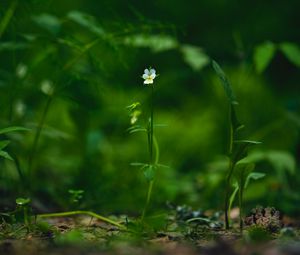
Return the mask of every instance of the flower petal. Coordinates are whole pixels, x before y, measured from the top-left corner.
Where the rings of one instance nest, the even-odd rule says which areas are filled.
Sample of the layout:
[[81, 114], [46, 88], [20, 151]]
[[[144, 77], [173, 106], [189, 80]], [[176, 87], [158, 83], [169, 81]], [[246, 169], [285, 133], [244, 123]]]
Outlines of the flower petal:
[[149, 74], [149, 70], [147, 69], [146, 69], [143, 71], [145, 72], [143, 73], [148, 75]]
[[150, 69], [150, 74], [156, 74], [156, 70], [154, 69]]
[[154, 74], [153, 72], [149, 77], [153, 80], [156, 76], [155, 72]]
[[142, 77], [144, 79], [146, 79], [150, 76], [148, 74], [144, 73]]
[[148, 78], [148, 80], [147, 78], [144, 82], [144, 84], [152, 84], [153, 83], [153, 79]]

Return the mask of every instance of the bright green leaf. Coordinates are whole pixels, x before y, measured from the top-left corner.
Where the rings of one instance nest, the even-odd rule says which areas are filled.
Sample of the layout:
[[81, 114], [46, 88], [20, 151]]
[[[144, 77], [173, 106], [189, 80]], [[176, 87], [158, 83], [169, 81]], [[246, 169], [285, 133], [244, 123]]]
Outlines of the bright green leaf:
[[271, 150], [269, 151], [255, 151], [253, 152], [247, 157], [248, 161], [255, 162], [259, 162], [265, 160], [269, 162], [277, 172], [280, 176], [283, 172], [288, 172], [291, 174], [295, 174], [296, 168], [296, 161], [294, 157], [291, 153], [284, 151]]
[[189, 45], [184, 45], [181, 47], [181, 51], [183, 55], [183, 58], [188, 65], [195, 71], [199, 71], [200, 70], [209, 64], [210, 60], [210, 59], [201, 48], [195, 46]]
[[72, 10], [74, 11], [70, 11], [67, 15], [67, 18], [80, 25], [86, 28], [93, 33], [101, 37], [105, 36], [105, 32], [103, 28], [99, 25], [94, 17], [88, 14], [76, 10]]
[[238, 183], [236, 182], [234, 182], [233, 185], [234, 189], [231, 195], [229, 200], [229, 204], [228, 211], [230, 212], [234, 201], [239, 189]]
[[286, 43], [281, 43], [279, 47], [280, 49], [290, 62], [297, 66], [298, 67], [300, 67], [300, 50], [299, 46], [293, 43], [285, 42]]
[[269, 152], [266, 156], [267, 159], [277, 171], [278, 173], [282, 173], [286, 171], [290, 173], [291, 174], [295, 174], [296, 168], [296, 163], [295, 159], [289, 152], [283, 151], [269, 151]]
[[11, 126], [13, 127], [3, 128], [5, 129], [0, 129], [0, 134], [9, 133], [9, 132], [22, 131], [27, 131], [31, 130], [23, 127]]
[[154, 178], [154, 166], [150, 165], [144, 169], [144, 176], [146, 177], [147, 181], [152, 181]]
[[53, 34], [57, 34], [60, 30], [61, 25], [61, 21], [55, 16], [47, 13], [42, 13], [42, 14], [32, 17], [36, 24], [52, 33]]
[[13, 160], [13, 159], [7, 152], [3, 151], [0, 150], [0, 157], [2, 157], [6, 159], [14, 161]]
[[4, 149], [10, 142], [11, 141], [5, 140], [4, 141], [0, 141], [0, 150]]
[[235, 98], [235, 96], [233, 92], [232, 87], [224, 72], [216, 61], [212, 60], [212, 64], [213, 68], [221, 81], [222, 84], [228, 99], [229, 100], [231, 104], [236, 105], [234, 104], [238, 104]]
[[266, 176], [266, 174], [265, 173], [255, 172], [251, 172], [248, 176], [245, 183], [245, 187], [246, 189], [251, 179], [256, 180], [260, 179]]
[[31, 199], [29, 198], [17, 198], [16, 200], [16, 204], [20, 206], [28, 205], [31, 201]]
[[254, 170], [255, 166], [255, 164], [251, 163], [250, 164], [246, 163], [240, 163], [235, 166], [234, 172], [234, 176], [236, 179], [238, 183], [239, 187], [239, 189], [244, 189], [246, 186], [246, 181], [251, 172]]
[[249, 164], [247, 155], [249, 147], [251, 146], [260, 144], [260, 142], [247, 140], [235, 140], [234, 142], [234, 146], [232, 155], [231, 156], [234, 163], [238, 162], [244, 159], [245, 162], [243, 163], [246, 163], [246, 160]]
[[262, 73], [267, 67], [271, 61], [275, 54], [276, 48], [275, 44], [274, 44], [271, 42], [265, 42], [261, 44], [260, 44], [255, 48], [254, 53], [254, 62], [256, 70], [258, 73]]
[[178, 47], [178, 43], [173, 37], [166, 35], [150, 35], [136, 34], [138, 35], [127, 36], [124, 40], [124, 44], [130, 46], [134, 47], [149, 48], [154, 52], [160, 52], [170, 50]]

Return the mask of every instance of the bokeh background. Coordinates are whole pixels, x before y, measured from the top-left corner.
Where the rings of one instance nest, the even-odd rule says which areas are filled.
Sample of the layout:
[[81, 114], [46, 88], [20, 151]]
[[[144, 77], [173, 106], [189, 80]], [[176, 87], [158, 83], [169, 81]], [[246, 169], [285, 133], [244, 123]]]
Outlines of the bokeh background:
[[[26, 132], [13, 132], [0, 137], [11, 141], [6, 150], [15, 160], [0, 159], [0, 206], [2, 210], [14, 206], [14, 198], [30, 196], [34, 205], [39, 211], [69, 210], [75, 207], [95, 210], [104, 213], [139, 215], [146, 196], [147, 184], [142, 171], [129, 164], [133, 162], [146, 162], [148, 158], [147, 139], [144, 133], [129, 134], [130, 118], [127, 106], [140, 101], [142, 114], [139, 123], [146, 124], [149, 113], [150, 88], [144, 85], [141, 76], [146, 67], [154, 67], [160, 75], [155, 80], [155, 123], [163, 125], [154, 129], [160, 146], [160, 163], [170, 167], [157, 170], [151, 210], [165, 209], [166, 200], [176, 204], [188, 204], [195, 208], [223, 210], [224, 180], [227, 164], [226, 160], [228, 103], [222, 87], [210, 64], [211, 59], [215, 59], [225, 71], [232, 85], [238, 101], [237, 113], [245, 128], [241, 134], [243, 138], [258, 140], [263, 143], [252, 149], [251, 153], [257, 162], [255, 171], [265, 173], [267, 177], [250, 183], [245, 195], [247, 211], [257, 205], [274, 206], [290, 216], [300, 213], [299, 174], [300, 144], [300, 36], [299, 1], [241, 1], [231, 0], [175, 1], [59, 0], [0, 0], [0, 128], [11, 126], [21, 126], [31, 129]], [[71, 190], [84, 190], [83, 197], [77, 204], [72, 203]]]

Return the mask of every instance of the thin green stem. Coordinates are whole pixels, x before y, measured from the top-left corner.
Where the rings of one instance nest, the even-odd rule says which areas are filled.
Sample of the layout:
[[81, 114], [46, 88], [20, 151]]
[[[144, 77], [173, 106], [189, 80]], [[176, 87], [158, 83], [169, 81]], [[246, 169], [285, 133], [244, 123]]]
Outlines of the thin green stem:
[[243, 199], [243, 191], [244, 187], [242, 186], [240, 187], [239, 188], [239, 211], [240, 209], [239, 213], [239, 217], [240, 231], [244, 230], [243, 229], [243, 221], [242, 217], [243, 213], [242, 203]]
[[[153, 153], [153, 149], [154, 133], [153, 128], [154, 124], [154, 117], [153, 119], [154, 113], [154, 87], [152, 84], [151, 89], [151, 102], [150, 106], [151, 110], [150, 121], [150, 126], [148, 132], [149, 155], [149, 167], [153, 168], [151, 169], [153, 172], [154, 168], [154, 164], [156, 164], [158, 159], [157, 156], [158, 156], [156, 153], [156, 158], [154, 161]], [[152, 193], [153, 185], [154, 180], [150, 180], [149, 182], [146, 201], [142, 214], [141, 219], [142, 223], [149, 205]], [[157, 142], [155, 139], [155, 146], [158, 147]], [[158, 151], [155, 152], [159, 153]]]
[[151, 111], [150, 128], [150, 164], [151, 164], [155, 163], [153, 161], [153, 132], [154, 134], [153, 128], [154, 118], [153, 120], [154, 112], [154, 87], [152, 84], [151, 89]]
[[144, 218], [146, 214], [147, 209], [149, 205], [152, 193], [153, 185], [154, 181], [152, 180], [149, 182], [148, 189], [146, 203], [144, 207], [141, 219], [142, 223], [144, 219]]
[[154, 134], [153, 137], [153, 144], [155, 151], [155, 155], [154, 164], [157, 165], [159, 161], [160, 152], [158, 143], [156, 138]]
[[[48, 98], [44, 109], [40, 120], [37, 127], [37, 131], [36, 131], [32, 147], [28, 160], [28, 174], [29, 178], [27, 179], [31, 180], [32, 174], [32, 169], [34, 157], [37, 149], [37, 147], [41, 132], [43, 128], [46, 117], [53, 99], [52, 95], [51, 97], [50, 95]], [[29, 183], [29, 185], [31, 189], [31, 185]]]
[[41, 218], [60, 217], [66, 217], [76, 215], [88, 215], [92, 217], [96, 218], [100, 220], [108, 223], [112, 225], [116, 226], [120, 229], [125, 230], [126, 228], [126, 227], [119, 223], [108, 218], [95, 213], [90, 211], [86, 211], [76, 210], [78, 211], [73, 211], [56, 213], [42, 214], [38, 214], [37, 217]]
[[225, 198], [225, 209], [224, 207], [225, 215], [225, 229], [229, 229], [229, 207], [230, 191], [230, 187], [231, 179], [233, 171], [233, 163], [230, 159], [229, 167], [229, 171], [226, 179]]
[[229, 209], [230, 189], [231, 178], [233, 173], [234, 166], [234, 162], [232, 160], [233, 142], [234, 136], [234, 132], [231, 119], [232, 106], [230, 103], [229, 110], [229, 123], [230, 127], [229, 134], [229, 145], [228, 149], [229, 163], [228, 173], [226, 178], [225, 189], [225, 204], [224, 208], [225, 216], [225, 229], [229, 229], [229, 224], [230, 226], [229, 219]]

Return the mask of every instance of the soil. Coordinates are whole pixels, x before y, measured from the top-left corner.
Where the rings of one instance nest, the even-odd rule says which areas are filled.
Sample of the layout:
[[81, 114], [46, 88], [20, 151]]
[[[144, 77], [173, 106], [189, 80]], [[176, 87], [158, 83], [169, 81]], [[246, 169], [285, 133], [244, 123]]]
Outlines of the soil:
[[163, 255], [193, 255], [197, 254], [210, 255], [220, 254], [225, 255], [250, 255], [254, 254], [269, 255], [289, 254], [294, 255], [300, 255], [300, 245], [299, 224], [291, 219], [285, 219], [286, 223], [281, 229], [273, 233], [257, 226], [252, 226], [246, 227], [242, 234], [236, 227], [234, 230], [227, 230], [211, 225], [196, 224], [182, 227], [178, 224], [173, 222], [166, 231], [161, 231], [149, 233], [120, 231], [115, 227], [90, 217], [80, 216], [81, 217], [63, 218], [53, 218], [34, 223], [29, 229], [21, 224], [11, 224], [3, 222], [1, 225], [0, 255], [55, 255], [63, 254], [66, 255], [88, 254], [86, 255], [152, 255], [156, 254]]

